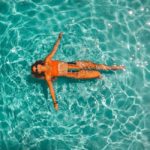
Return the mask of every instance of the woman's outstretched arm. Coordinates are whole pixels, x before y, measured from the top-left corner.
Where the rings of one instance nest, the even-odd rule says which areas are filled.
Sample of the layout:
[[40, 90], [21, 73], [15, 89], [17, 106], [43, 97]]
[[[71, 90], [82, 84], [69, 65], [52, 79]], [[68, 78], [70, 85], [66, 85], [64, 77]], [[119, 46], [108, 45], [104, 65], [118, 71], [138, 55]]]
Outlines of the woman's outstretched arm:
[[51, 94], [54, 106], [55, 109], [58, 110], [58, 104], [56, 100], [55, 93], [51, 79], [46, 79], [46, 80], [48, 84], [49, 89]]
[[51, 60], [54, 55], [56, 52], [60, 43], [60, 41], [62, 37], [62, 34], [64, 33], [60, 33], [56, 42], [55, 43], [55, 44], [51, 52], [45, 59], [45, 61]]

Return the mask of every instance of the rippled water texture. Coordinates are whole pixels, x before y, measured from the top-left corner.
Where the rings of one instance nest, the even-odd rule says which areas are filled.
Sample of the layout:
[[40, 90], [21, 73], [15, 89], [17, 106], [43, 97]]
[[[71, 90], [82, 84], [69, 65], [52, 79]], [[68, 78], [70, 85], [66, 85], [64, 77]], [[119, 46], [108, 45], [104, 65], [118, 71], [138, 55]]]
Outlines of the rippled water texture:
[[[3, 150], [98, 150], [150, 150], [150, 41], [150, 0], [53, 0], [0, 0], [0, 88], [1, 92], [0, 97], [0, 149]], [[54, 86], [57, 99], [59, 103], [59, 112], [54, 111], [51, 97], [46, 82], [31, 78], [30, 73], [30, 67], [32, 63], [39, 59], [43, 59], [51, 50], [58, 35], [62, 30], [64, 33], [60, 46], [54, 58], [65, 61], [84, 60], [88, 60], [109, 65], [117, 64], [126, 66], [126, 71], [108, 72], [103, 72], [103, 80], [96, 79], [87, 81], [78, 81], [71, 79], [60, 78], [54, 82]]]

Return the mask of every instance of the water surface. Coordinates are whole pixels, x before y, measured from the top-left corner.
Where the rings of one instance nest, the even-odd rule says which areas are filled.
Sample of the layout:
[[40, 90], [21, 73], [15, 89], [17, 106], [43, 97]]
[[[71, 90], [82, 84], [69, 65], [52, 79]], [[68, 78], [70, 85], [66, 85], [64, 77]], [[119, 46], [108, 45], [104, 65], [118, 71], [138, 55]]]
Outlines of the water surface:
[[[0, 149], [17, 150], [101, 150], [150, 150], [150, 144], [150, 70], [150, 0], [144, 0], [70, 0], [13, 0], [0, 0], [0, 58], [1, 62], [0, 67], [0, 83], [1, 87], [0, 106]], [[76, 81], [76, 80], [60, 78], [54, 82], [54, 86], [59, 106], [59, 112], [54, 111], [51, 97], [47, 86], [44, 81], [33, 79], [30, 74], [30, 67], [36, 60], [43, 59], [51, 50], [60, 31], [64, 33], [60, 46], [54, 58], [65, 61], [84, 60], [89, 60], [98, 63], [103, 63], [109, 65], [117, 64], [126, 66], [126, 71], [119, 71], [111, 73], [103, 73], [103, 80]]]

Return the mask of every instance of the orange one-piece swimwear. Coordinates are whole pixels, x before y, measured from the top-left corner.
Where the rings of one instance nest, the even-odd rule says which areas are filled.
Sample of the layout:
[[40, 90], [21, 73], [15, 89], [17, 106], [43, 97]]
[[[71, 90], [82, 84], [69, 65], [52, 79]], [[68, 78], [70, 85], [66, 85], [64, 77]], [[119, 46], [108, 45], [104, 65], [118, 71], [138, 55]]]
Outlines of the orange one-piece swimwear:
[[51, 60], [49, 64], [51, 67], [51, 76], [56, 77], [59, 75], [58, 67], [59, 61], [55, 60]]
[[68, 70], [68, 63], [63, 62], [61, 61], [55, 60], [51, 60], [49, 63], [49, 64], [51, 68], [51, 75], [52, 77], [65, 76], [63, 75], [67, 74]]

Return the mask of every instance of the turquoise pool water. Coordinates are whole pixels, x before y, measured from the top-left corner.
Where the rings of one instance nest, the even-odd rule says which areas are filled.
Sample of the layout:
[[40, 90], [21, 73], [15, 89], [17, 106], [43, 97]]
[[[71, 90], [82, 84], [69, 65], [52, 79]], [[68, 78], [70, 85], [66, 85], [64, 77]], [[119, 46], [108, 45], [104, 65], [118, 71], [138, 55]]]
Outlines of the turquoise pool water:
[[[0, 149], [3, 150], [128, 150], [150, 150], [150, 41], [150, 0], [52, 0], [0, 0], [0, 86], [1, 90], [0, 99]], [[76, 81], [76, 80], [62, 78], [55, 81], [54, 86], [59, 106], [58, 113], [54, 110], [48, 88], [45, 82], [33, 79], [30, 75], [30, 67], [36, 60], [44, 58], [51, 50], [60, 31], [64, 33], [60, 46], [54, 58], [66, 61], [83, 60], [88, 60], [109, 65], [117, 64], [126, 66], [126, 71], [119, 71], [111, 73], [103, 72], [103, 80]]]

